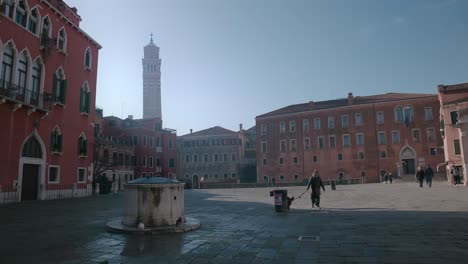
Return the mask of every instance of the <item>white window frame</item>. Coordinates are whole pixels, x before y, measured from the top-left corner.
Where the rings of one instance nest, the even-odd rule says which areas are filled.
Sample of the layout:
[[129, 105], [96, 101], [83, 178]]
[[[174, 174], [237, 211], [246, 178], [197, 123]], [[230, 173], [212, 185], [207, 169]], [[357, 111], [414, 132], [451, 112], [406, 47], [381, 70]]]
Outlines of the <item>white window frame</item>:
[[433, 120], [433, 114], [432, 107], [426, 107], [424, 108], [425, 112], [425, 120]]
[[[304, 150], [310, 150], [311, 148], [310, 139], [309, 137], [305, 137], [303, 140]], [[306, 144], [306, 139], [308, 142], [308, 144]]]
[[[364, 145], [364, 134], [362, 133], [357, 133], [356, 136], [356, 145]], [[359, 143], [359, 136], [362, 136], [362, 143]]]
[[[60, 166], [58, 165], [49, 165], [48, 175], [47, 180], [48, 180], [48, 184], [59, 184], [60, 182]], [[57, 180], [55, 181], [50, 181], [50, 169], [52, 168], [56, 168], [57, 170]]]
[[[85, 70], [91, 70], [92, 66], [92, 55], [90, 47], [87, 47], [85, 50], [84, 60], [84, 64]], [[89, 65], [86, 64], [86, 55], [89, 54]]]
[[[428, 142], [432, 142], [436, 141], [436, 136], [435, 129], [434, 127], [430, 127], [426, 129], [427, 136], [427, 140]], [[433, 135], [434, 135], [433, 139], [431, 140], [429, 136], [430, 135], [429, 131], [431, 130], [433, 131]]]
[[[319, 136], [318, 139], [317, 144], [317, 148], [320, 149], [324, 149], [326, 148], [326, 144], [325, 139], [323, 136]], [[322, 140], [323, 145], [321, 148], [320, 144], [320, 140]]]
[[267, 153], [267, 141], [262, 141], [261, 144], [261, 152], [263, 153]]
[[[67, 34], [65, 28], [66, 27], [61, 27], [57, 33], [57, 44], [56, 46], [59, 51], [65, 54], [67, 50]], [[61, 39], [60, 35], [60, 32], [63, 32], [63, 36], [64, 35], [62, 40], [63, 42], [63, 48], [60, 48], [59, 45]]]
[[294, 121], [290, 121], [289, 124], [289, 128], [290, 132], [296, 132], [296, 122]]
[[[342, 137], [343, 142], [342, 143], [343, 147], [351, 147], [351, 139], [350, 134], [343, 134]], [[345, 138], [346, 136], [349, 140], [349, 145], [346, 145], [345, 142]]]
[[321, 129], [321, 122], [320, 118], [314, 118], [314, 129]]
[[[355, 126], [362, 126], [363, 122], [362, 115], [362, 113], [358, 112], [360, 113], [355, 113]], [[359, 123], [358, 121], [359, 119]]]
[[[365, 153], [363, 151], [359, 151], [358, 154], [358, 160], [364, 160], [365, 158]], [[362, 159], [361, 156], [361, 152], [362, 154]]]
[[[376, 119], [377, 124], [384, 124], [384, 112], [382, 111], [378, 111], [376, 116], [377, 120]], [[381, 118], [382, 117], [380, 121], [379, 117], [380, 115], [378, 114], [381, 114]]]
[[302, 124], [303, 132], [309, 132], [309, 120], [307, 119], [303, 119]]
[[264, 135], [266, 135], [267, 131], [267, 129], [266, 124], [261, 124], [261, 133], [262, 137]]
[[[386, 132], [384, 131], [378, 131], [378, 144], [380, 145], [384, 145], [388, 144], [386, 142]], [[383, 142], [381, 142], [380, 135], [382, 135], [383, 133]]]
[[[413, 142], [414, 143], [421, 143], [422, 139], [421, 141], [421, 132], [419, 128], [415, 128], [411, 130], [411, 134]], [[416, 141], [415, 142], [414, 132], [417, 131], [418, 131], [418, 139], [420, 140]]]
[[185, 163], [190, 163], [191, 161], [191, 155], [187, 154], [185, 156]]
[[328, 128], [330, 129], [334, 129], [335, 127], [334, 117], [328, 117]]
[[[342, 128], [349, 128], [349, 117], [346, 113], [346, 115], [342, 115], [341, 118]], [[346, 119], [346, 123], [345, 121]]]
[[[337, 144], [336, 140], [336, 136], [334, 135], [329, 135], [329, 144], [330, 148], [336, 148]], [[331, 141], [332, 143], [331, 138], [334, 138], [334, 146], [332, 146]]]
[[279, 125], [279, 132], [280, 134], [284, 134], [286, 130], [285, 123], [286, 122], [280, 122]]
[[[400, 144], [400, 135], [399, 130], [393, 130], [392, 133], [392, 144]], [[395, 142], [394, 139], [394, 135], [395, 131], [398, 136], [398, 142]]]
[[[286, 140], [280, 140], [280, 152], [286, 152], [287, 151], [287, 147]], [[284, 145], [285, 147], [283, 151], [282, 147], [283, 143], [284, 141]]]
[[[296, 152], [297, 150], [297, 143], [296, 139], [290, 139], [290, 151], [292, 152]], [[293, 143], [294, 141], [294, 145]], [[294, 146], [294, 150], [293, 148]]]

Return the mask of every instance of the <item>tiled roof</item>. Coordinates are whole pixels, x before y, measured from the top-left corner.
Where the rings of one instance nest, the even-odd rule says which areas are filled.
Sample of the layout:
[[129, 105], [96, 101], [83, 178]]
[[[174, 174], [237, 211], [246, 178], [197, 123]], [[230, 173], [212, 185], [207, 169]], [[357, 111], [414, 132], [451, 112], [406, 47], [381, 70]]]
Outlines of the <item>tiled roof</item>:
[[219, 135], [232, 134], [236, 134], [236, 132], [229, 130], [219, 126], [217, 126], [203, 130], [184, 135], [183, 137], [188, 136], [206, 136]]
[[462, 84], [444, 85], [438, 85], [438, 91], [442, 93], [458, 92], [467, 91], [468, 91], [468, 83], [460, 83]]
[[[300, 104], [291, 105], [257, 116], [257, 118], [279, 115], [289, 114], [303, 112], [307, 111], [327, 109], [348, 106], [348, 98], [342, 98], [340, 99], [336, 99], [324, 101], [312, 102]], [[436, 94], [420, 94], [398, 93], [389, 93], [385, 94], [366, 96], [357, 96], [353, 97], [353, 105], [369, 104], [372, 103], [385, 102], [403, 100], [420, 98], [429, 97], [436, 97]]]

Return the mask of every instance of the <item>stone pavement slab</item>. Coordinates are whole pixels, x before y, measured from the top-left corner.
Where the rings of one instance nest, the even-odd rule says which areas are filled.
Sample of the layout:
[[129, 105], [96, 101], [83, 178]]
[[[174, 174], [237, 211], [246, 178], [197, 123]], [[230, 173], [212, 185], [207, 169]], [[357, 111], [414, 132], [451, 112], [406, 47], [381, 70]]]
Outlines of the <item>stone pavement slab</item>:
[[[204, 190], [186, 190], [185, 195], [186, 214], [201, 220], [201, 228], [192, 232], [180, 234], [144, 235], [129, 235], [110, 233], [104, 228], [107, 221], [122, 216], [123, 194], [65, 200], [25, 202], [0, 206], [0, 263], [99, 263], [103, 261], [110, 263], [465, 263], [468, 256], [466, 248], [468, 241], [468, 188], [456, 188], [441, 182], [435, 182], [432, 188], [419, 188], [416, 184], [404, 182], [391, 184], [374, 184], [338, 186], [336, 191], [326, 190], [321, 199], [323, 211], [312, 210], [309, 197], [305, 195], [294, 201], [288, 213], [275, 213], [269, 192], [274, 188]], [[306, 187], [287, 187], [290, 196], [302, 194]], [[299, 236], [318, 236], [320, 241], [298, 241]]]

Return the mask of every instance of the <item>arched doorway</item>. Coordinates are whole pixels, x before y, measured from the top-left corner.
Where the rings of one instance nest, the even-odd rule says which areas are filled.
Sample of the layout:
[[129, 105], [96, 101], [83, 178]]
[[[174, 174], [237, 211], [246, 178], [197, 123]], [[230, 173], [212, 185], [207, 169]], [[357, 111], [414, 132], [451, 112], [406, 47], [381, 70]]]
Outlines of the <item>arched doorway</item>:
[[19, 193], [21, 201], [43, 199], [40, 186], [44, 184], [45, 179], [45, 147], [37, 132], [35, 132], [27, 138], [23, 144], [21, 150], [21, 156], [19, 164], [19, 172], [18, 183], [20, 184]]
[[400, 158], [402, 174], [405, 175], [407, 174], [414, 175], [416, 171], [416, 153], [414, 149], [407, 145], [401, 149], [400, 154]]
[[199, 177], [198, 175], [194, 175], [192, 178], [192, 188], [195, 189], [199, 189]]

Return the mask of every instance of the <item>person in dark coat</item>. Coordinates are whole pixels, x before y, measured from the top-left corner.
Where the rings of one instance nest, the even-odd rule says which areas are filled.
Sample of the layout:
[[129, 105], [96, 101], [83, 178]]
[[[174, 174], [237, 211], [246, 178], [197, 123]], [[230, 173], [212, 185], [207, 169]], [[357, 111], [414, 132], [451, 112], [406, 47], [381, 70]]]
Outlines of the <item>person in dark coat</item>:
[[430, 165], [427, 165], [427, 167], [425, 171], [425, 175], [426, 181], [427, 186], [431, 187], [432, 185], [432, 178], [434, 174], [432, 169]]
[[457, 186], [458, 186], [459, 183], [460, 185], [460, 174], [458, 168], [454, 165], [452, 165], [452, 168], [450, 172], [452, 174], [454, 181], [454, 185]]
[[388, 171], [387, 170], [384, 176], [385, 183], [386, 185], [389, 179]]
[[393, 178], [392, 174], [393, 173], [389, 172], [389, 178], [390, 184], [392, 184]]
[[309, 182], [306, 191], [307, 191], [310, 187], [312, 192], [311, 194], [312, 208], [313, 208], [315, 204], [320, 210], [320, 196], [321, 192], [320, 191], [320, 186], [325, 192], [325, 189], [323, 183], [317, 170], [313, 171], [313, 175], [309, 180]]
[[419, 182], [420, 186], [421, 189], [423, 186], [423, 181], [425, 176], [424, 171], [419, 165], [416, 173], [416, 177]]

